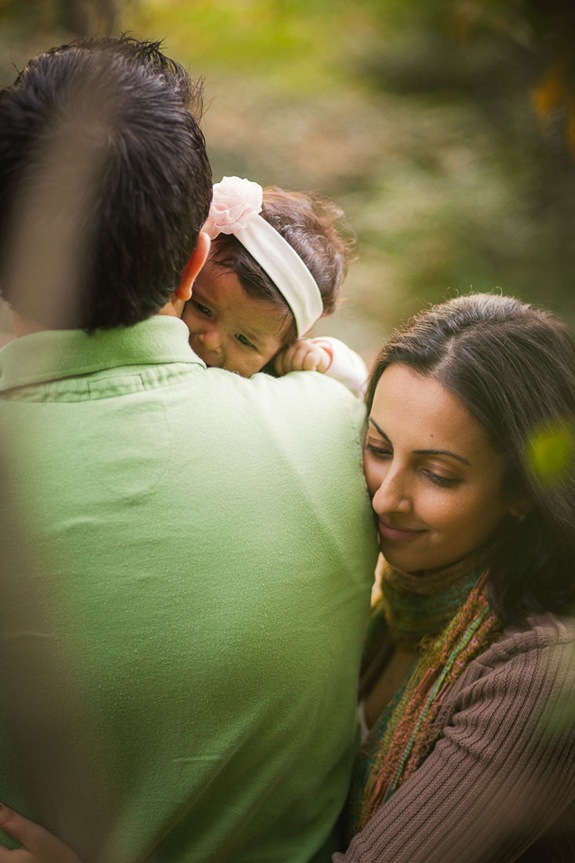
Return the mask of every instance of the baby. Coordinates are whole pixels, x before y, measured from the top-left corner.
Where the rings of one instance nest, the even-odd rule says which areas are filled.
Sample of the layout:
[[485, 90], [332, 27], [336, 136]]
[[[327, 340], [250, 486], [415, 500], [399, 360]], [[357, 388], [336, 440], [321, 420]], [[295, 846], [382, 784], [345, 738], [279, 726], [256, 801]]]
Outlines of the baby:
[[209, 366], [220, 367], [247, 377], [261, 370], [278, 375], [299, 370], [324, 372], [338, 379], [359, 396], [363, 394], [368, 373], [363, 360], [339, 340], [330, 338], [306, 338], [307, 334], [319, 318], [334, 311], [340, 286], [345, 277], [351, 244], [339, 231], [337, 224], [343, 214], [334, 204], [320, 197], [285, 191], [276, 187], [263, 188], [256, 183], [236, 177], [226, 177], [214, 185], [211, 209], [204, 229], [212, 239], [210, 255], [194, 284], [192, 297], [184, 309], [183, 318], [189, 329], [191, 349]]

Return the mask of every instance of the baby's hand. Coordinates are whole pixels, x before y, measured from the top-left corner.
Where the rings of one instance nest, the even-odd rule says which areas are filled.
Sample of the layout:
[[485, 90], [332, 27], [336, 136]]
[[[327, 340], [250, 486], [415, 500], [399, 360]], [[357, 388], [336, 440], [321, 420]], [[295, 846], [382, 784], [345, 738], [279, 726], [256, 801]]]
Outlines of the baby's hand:
[[81, 863], [80, 859], [75, 852], [59, 839], [47, 830], [4, 805], [0, 804], [0, 828], [20, 842], [22, 847], [12, 850], [0, 846], [0, 863]]
[[331, 354], [324, 346], [313, 340], [307, 339], [299, 339], [277, 355], [274, 364], [276, 373], [281, 376], [291, 371], [310, 371], [325, 372], [329, 369], [332, 359]]

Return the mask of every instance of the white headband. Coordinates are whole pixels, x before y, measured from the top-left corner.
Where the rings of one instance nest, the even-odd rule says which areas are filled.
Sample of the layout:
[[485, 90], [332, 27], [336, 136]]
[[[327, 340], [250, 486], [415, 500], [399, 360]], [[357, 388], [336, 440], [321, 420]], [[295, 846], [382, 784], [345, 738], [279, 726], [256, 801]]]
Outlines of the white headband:
[[213, 185], [213, 198], [208, 218], [203, 229], [213, 239], [221, 233], [234, 235], [266, 272], [286, 301], [294, 316], [298, 335], [306, 333], [323, 314], [323, 302], [317, 283], [301, 258], [290, 244], [260, 215], [263, 199], [263, 189], [258, 183], [236, 177], [223, 177], [222, 181]]

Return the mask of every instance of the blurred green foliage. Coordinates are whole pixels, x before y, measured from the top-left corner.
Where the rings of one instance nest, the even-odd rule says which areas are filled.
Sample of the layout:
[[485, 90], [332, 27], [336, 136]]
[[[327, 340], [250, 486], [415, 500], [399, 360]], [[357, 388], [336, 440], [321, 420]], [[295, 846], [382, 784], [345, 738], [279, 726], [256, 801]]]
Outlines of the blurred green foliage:
[[528, 451], [528, 458], [531, 469], [542, 485], [549, 486], [560, 484], [564, 480], [570, 480], [573, 475], [573, 466], [575, 462], [575, 428], [568, 426], [562, 425], [560, 426], [540, 429], [532, 438]]

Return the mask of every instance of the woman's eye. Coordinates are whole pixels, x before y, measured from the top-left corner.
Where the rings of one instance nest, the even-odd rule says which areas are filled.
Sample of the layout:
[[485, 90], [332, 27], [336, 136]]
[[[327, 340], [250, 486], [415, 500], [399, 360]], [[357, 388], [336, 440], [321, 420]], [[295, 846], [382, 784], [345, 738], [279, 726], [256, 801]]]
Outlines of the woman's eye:
[[451, 488], [455, 486], [459, 483], [459, 479], [450, 477], [446, 477], [442, 475], [436, 473], [428, 469], [424, 469], [424, 473], [431, 482], [438, 486], [445, 488]]
[[368, 441], [365, 444], [365, 450], [370, 453], [377, 458], [386, 458], [392, 455], [390, 447], [383, 444], [377, 443], [372, 443]]
[[254, 348], [255, 350], [255, 347], [246, 337], [241, 334], [236, 334], [236, 339], [243, 345], [247, 347]]

